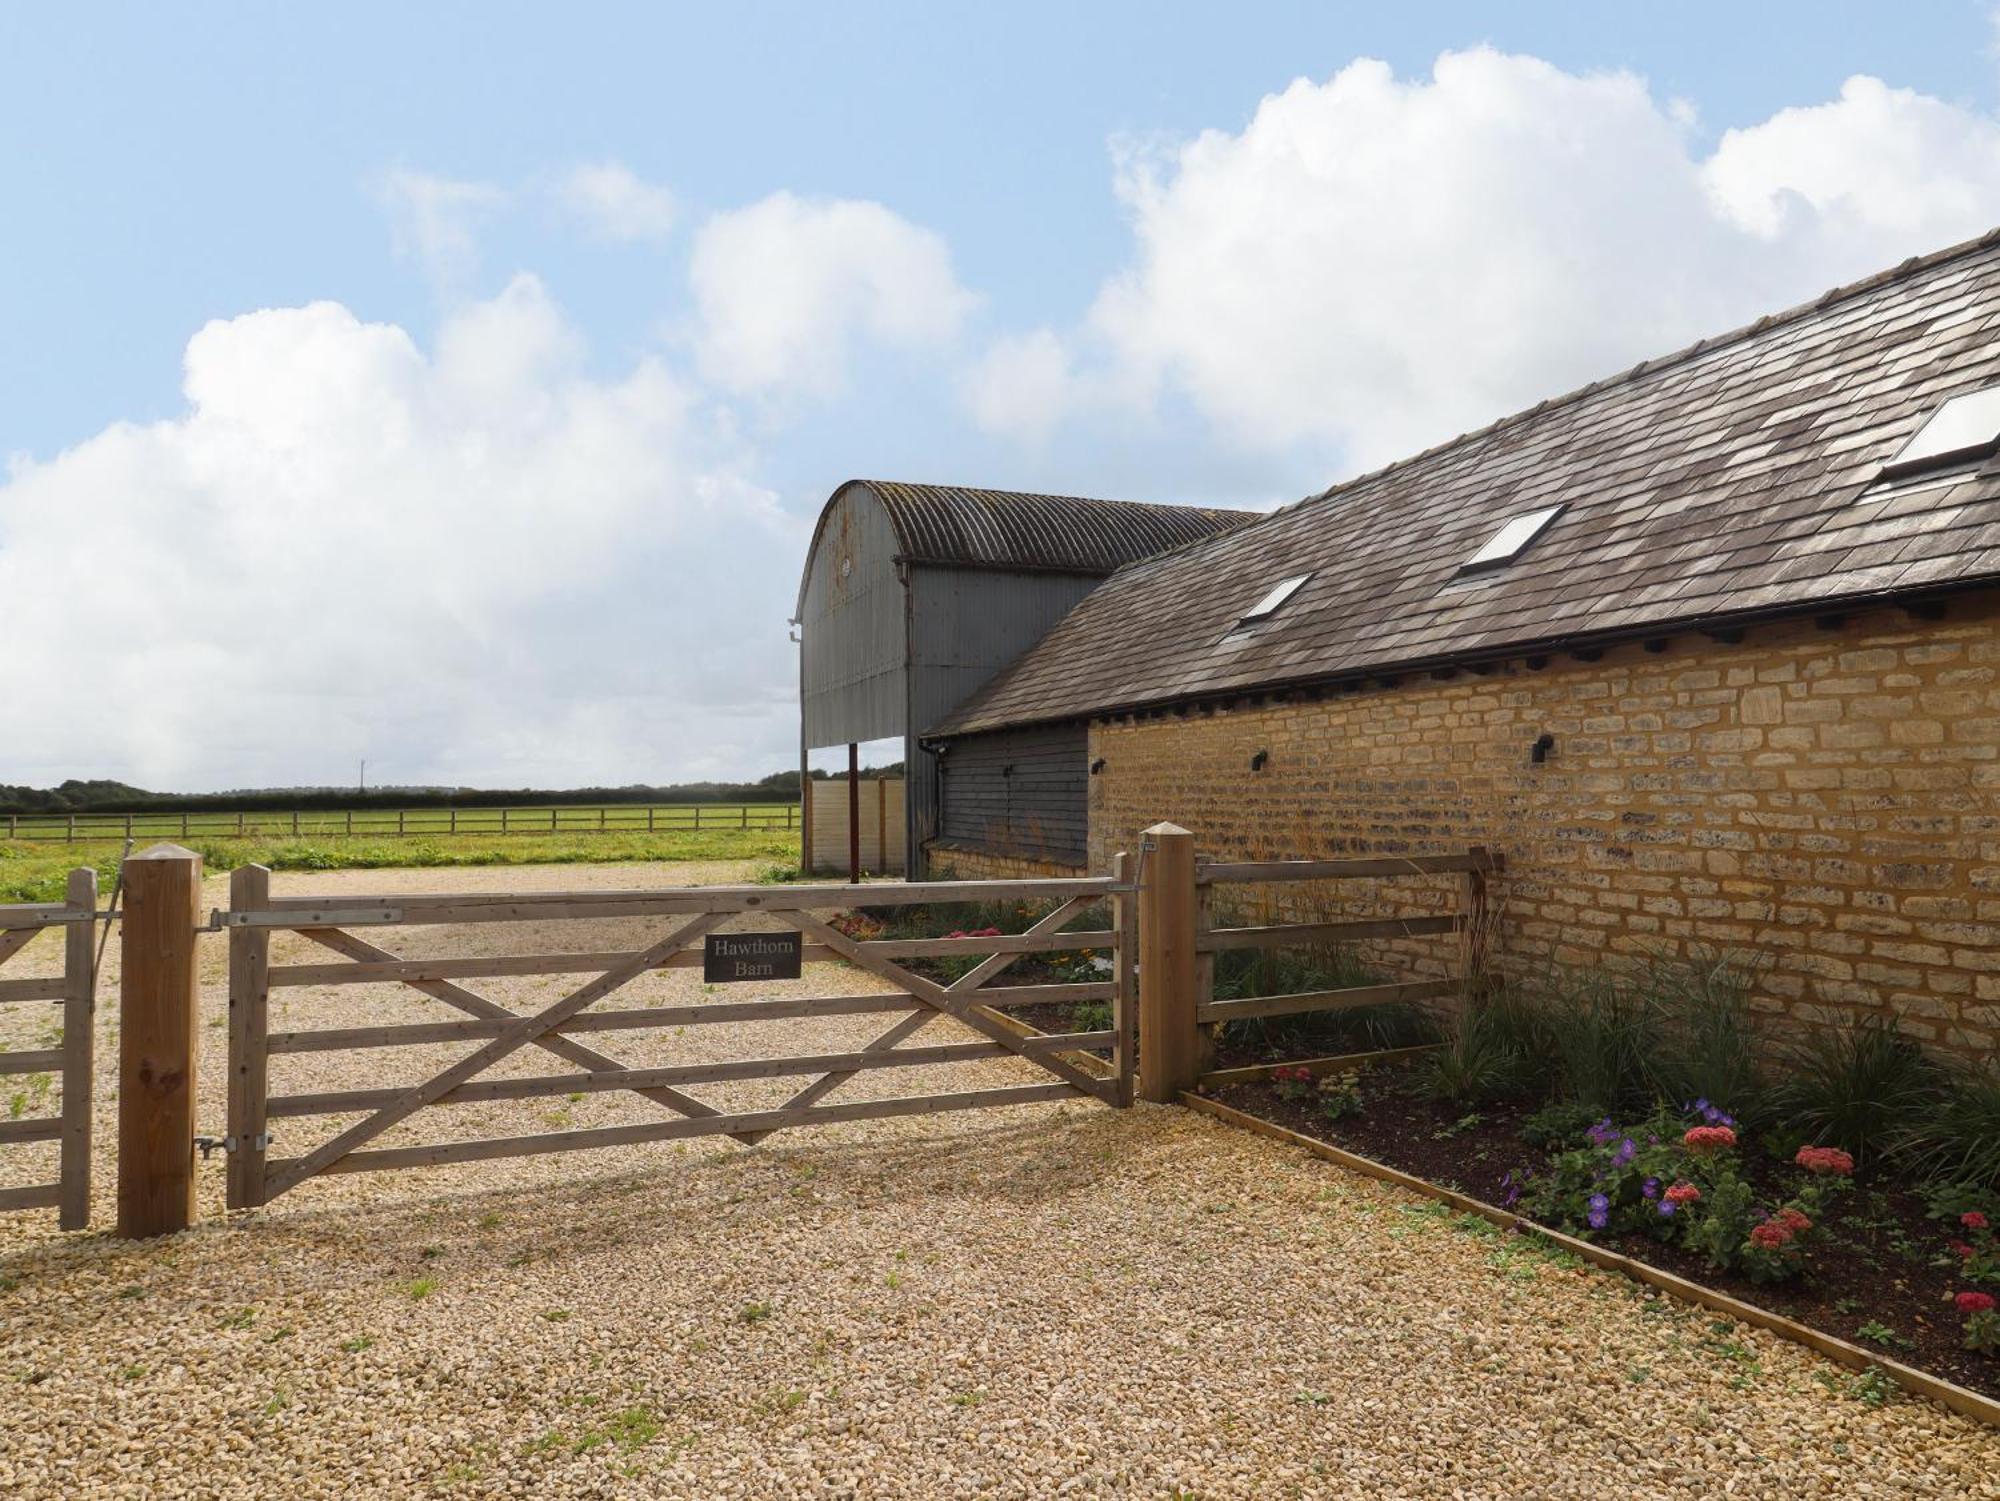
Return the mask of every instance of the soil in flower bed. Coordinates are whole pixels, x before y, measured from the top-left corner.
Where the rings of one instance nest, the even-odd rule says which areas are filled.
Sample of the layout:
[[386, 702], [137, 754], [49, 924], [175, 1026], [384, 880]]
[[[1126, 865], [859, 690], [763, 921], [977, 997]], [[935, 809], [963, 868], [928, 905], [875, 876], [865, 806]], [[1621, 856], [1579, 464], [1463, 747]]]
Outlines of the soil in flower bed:
[[[1851, 1190], [1829, 1201], [1803, 1277], [1789, 1282], [1760, 1284], [1711, 1268], [1702, 1257], [1639, 1235], [1588, 1237], [1609, 1248], [1991, 1396], [2000, 1397], [2000, 1360], [1964, 1349], [1953, 1294], [1969, 1285], [1958, 1278], [1950, 1243], [1959, 1238], [1956, 1226], [1928, 1215], [1925, 1202], [1911, 1187], [1865, 1169]], [[1532, 1107], [1503, 1105], [1465, 1106], [1435, 1101], [1425, 1092], [1426, 1059], [1372, 1066], [1359, 1079], [1365, 1106], [1359, 1115], [1330, 1122], [1315, 1099], [1285, 1100], [1273, 1084], [1258, 1082], [1209, 1091], [1225, 1104], [1496, 1205], [1506, 1201], [1505, 1175], [1544, 1168], [1550, 1153], [1522, 1142], [1518, 1132]], [[1783, 1200], [1788, 1171], [1761, 1153], [1753, 1140], [1742, 1155], [1745, 1179], [1774, 1203]]]

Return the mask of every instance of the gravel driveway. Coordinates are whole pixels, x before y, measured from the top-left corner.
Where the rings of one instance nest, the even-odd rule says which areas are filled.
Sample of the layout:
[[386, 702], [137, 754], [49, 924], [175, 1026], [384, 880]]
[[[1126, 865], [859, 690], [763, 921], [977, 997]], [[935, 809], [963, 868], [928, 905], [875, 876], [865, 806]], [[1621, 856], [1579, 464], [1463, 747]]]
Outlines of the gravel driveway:
[[[1115, 1112], [1079, 1101], [780, 1134], [752, 1151], [714, 1140], [313, 1181], [235, 1228], [218, 1222], [145, 1246], [55, 1233], [52, 1213], [0, 1217], [0, 1488], [8, 1497], [269, 1496], [1027, 1497], [1616, 1496], [2000, 1496], [2000, 1435], [1920, 1401], [1869, 1402], [1856, 1378], [1806, 1351], [1458, 1221], [1434, 1204], [1171, 1107]], [[347, 873], [277, 880], [286, 891], [573, 888], [741, 878], [741, 866]], [[882, 1016], [591, 1039], [633, 1063], [838, 1050], [875, 1034]], [[591, 1098], [437, 1108], [389, 1139], [408, 1141], [650, 1118], [644, 1102]], [[273, 1029], [450, 1016], [413, 992], [360, 988], [279, 992]], [[412, 1079], [458, 1055], [451, 1047], [286, 1058], [273, 1092]], [[575, 923], [533, 934], [493, 927], [394, 934], [399, 951], [630, 945], [658, 925]], [[1036, 1079], [1031, 1066], [1005, 1061], [877, 1074], [849, 1085], [842, 1098]], [[212, 952], [204, 1126], [221, 1127], [223, 954]], [[723, 1106], [776, 1100], [797, 1080], [698, 1088]], [[647, 976], [632, 1004], [698, 994], [696, 973]], [[869, 976], [815, 965], [797, 993], [875, 988]], [[468, 982], [519, 1009], [559, 980]], [[282, 1121], [287, 1156], [333, 1123]], [[102, 1144], [111, 1141], [113, 1039], [105, 1039]], [[35, 1175], [12, 1148], [0, 1153], [0, 1184]], [[204, 1169], [205, 1202], [221, 1212], [221, 1160]], [[100, 1224], [111, 1222], [108, 1163], [100, 1161]], [[1, 1017], [15, 1046], [35, 1022]], [[528, 1054], [518, 1071], [551, 1072], [552, 1059]], [[939, 1021], [925, 1041], [967, 1035]]]

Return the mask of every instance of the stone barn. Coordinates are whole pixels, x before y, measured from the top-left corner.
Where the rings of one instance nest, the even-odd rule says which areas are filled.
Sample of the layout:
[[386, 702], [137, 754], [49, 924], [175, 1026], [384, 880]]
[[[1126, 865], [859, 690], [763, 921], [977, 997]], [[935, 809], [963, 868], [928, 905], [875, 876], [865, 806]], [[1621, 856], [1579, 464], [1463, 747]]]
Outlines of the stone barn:
[[[1084, 731], [1080, 723], [1003, 732], [954, 757], [920, 744], [917, 731], [943, 717], [1039, 639], [1119, 566], [1238, 527], [1253, 518], [1247, 512], [856, 479], [839, 487], [823, 507], [805, 563], [794, 619], [800, 637], [802, 778], [807, 797], [845, 796], [840, 784], [813, 785], [805, 761], [811, 750], [900, 737], [905, 747], [904, 849], [914, 877], [962, 844], [990, 861], [1017, 844], [1080, 865], [1085, 860]], [[814, 851], [809, 833], [804, 863], [845, 867], [846, 849]]]
[[1119, 569], [979, 691], [921, 726], [944, 764], [973, 765], [1034, 735], [1060, 746], [1087, 792], [1087, 839], [1008, 840], [954, 852], [962, 872], [1099, 870], [1147, 824], [1168, 818], [1194, 831], [1203, 854], [1240, 859], [1494, 847], [1509, 861], [1495, 894], [1504, 956], [1595, 963], [1655, 951], [1736, 950], [1759, 961], [1758, 1003], [1773, 1013], [1895, 1015], [1910, 1034], [1981, 1056], [2000, 1034], [2000, 234], [1921, 259], [1604, 380], [1258, 519]]

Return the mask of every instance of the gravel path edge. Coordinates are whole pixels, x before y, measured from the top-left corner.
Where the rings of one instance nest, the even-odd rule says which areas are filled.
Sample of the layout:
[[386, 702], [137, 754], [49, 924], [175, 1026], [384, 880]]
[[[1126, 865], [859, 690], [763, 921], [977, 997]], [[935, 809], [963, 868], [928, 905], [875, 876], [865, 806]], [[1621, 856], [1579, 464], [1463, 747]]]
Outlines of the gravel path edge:
[[1406, 1188], [1507, 1229], [1531, 1233], [1601, 1269], [1618, 1273], [1684, 1301], [1716, 1311], [1805, 1347], [1857, 1372], [1873, 1366], [1912, 1395], [1933, 1400], [1960, 1414], [2000, 1430], [2000, 1401], [1716, 1290], [1535, 1222], [1515, 1213], [1192, 1092], [1181, 1093], [1180, 1105], [1235, 1127], [1304, 1149], [1308, 1154], [1372, 1178]]

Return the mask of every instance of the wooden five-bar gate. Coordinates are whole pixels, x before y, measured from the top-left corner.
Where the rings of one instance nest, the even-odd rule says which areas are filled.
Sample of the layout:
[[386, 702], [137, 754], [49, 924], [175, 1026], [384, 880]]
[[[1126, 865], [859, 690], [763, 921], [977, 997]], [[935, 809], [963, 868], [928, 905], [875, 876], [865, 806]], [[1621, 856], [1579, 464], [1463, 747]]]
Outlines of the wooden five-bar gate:
[[[56, 1207], [62, 1229], [84, 1229], [90, 1214], [94, 982], [94, 940], [97, 929], [97, 882], [94, 870], [80, 869], [70, 874], [64, 903], [0, 905], [0, 966], [5, 966], [50, 928], [62, 931], [62, 971], [54, 975], [0, 977], [0, 1005], [48, 1003], [58, 1007], [60, 1020], [44, 1030], [48, 1046], [0, 1051], [0, 1145], [58, 1142], [56, 1182], [0, 1188], [0, 1210]], [[49, 1080], [59, 1080], [60, 1097], [54, 1114], [33, 1113], [48, 1110]]]
[[[266, 869], [246, 866], [233, 873], [230, 906], [215, 918], [229, 933], [228, 1203], [257, 1207], [321, 1174], [391, 1169], [718, 1135], [751, 1145], [777, 1131], [803, 1126], [1087, 1096], [1117, 1106], [1131, 1103], [1135, 1058], [1135, 895], [1122, 858], [1110, 877], [907, 884], [704, 887], [587, 893], [272, 897]], [[683, 1005], [606, 1008], [599, 1004], [650, 971], [702, 964], [702, 939], [743, 918], [800, 935], [802, 963], [843, 960], [891, 983], [891, 993], [713, 1000]], [[619, 1060], [606, 1033], [881, 1013], [897, 1020], [858, 1049], [775, 1058], [631, 1067]], [[627, 1091], [659, 1108], [662, 1120], [406, 1146], [379, 1145], [385, 1133], [434, 1106]], [[611, 918], [659, 921], [658, 935], [642, 947], [609, 952], [408, 958], [360, 936], [371, 929]], [[480, 1045], [416, 1085], [271, 1096], [268, 1061], [275, 1055], [464, 1041]], [[269, 995], [277, 988], [382, 983], [402, 983], [461, 1014], [449, 1021], [273, 1033]], [[855, 939], [828, 918], [855, 906], [1042, 901], [1054, 906], [1021, 933], [892, 940]], [[903, 1097], [825, 1102], [853, 1079], [875, 1070], [1007, 1058], [1033, 1064], [1039, 1081]], [[991, 984], [1025, 954], [1109, 952], [1111, 972], [1099, 981], [1019, 985]], [[808, 1080], [776, 1108], [728, 1112], [686, 1091], [705, 1084], [786, 1076]], [[1007, 1010], [1047, 1002], [1109, 1002], [1110, 1028], [1045, 1035], [1008, 1017]], [[539, 1009], [521, 1014], [463, 983], [489, 977], [570, 976]], [[363, 1115], [306, 1151], [274, 1156], [271, 1123], [296, 1117]], [[272, 936], [296, 932], [340, 959], [324, 964], [273, 964]], [[495, 1065], [530, 1047], [570, 1066], [560, 1073], [496, 1077]], [[941, 984], [900, 961], [947, 957], [979, 959], [962, 977]], [[939, 1016], [962, 1023], [977, 1039], [905, 1046]], [[1108, 924], [1079, 932], [1064, 928], [1098, 906], [1109, 906]]]

